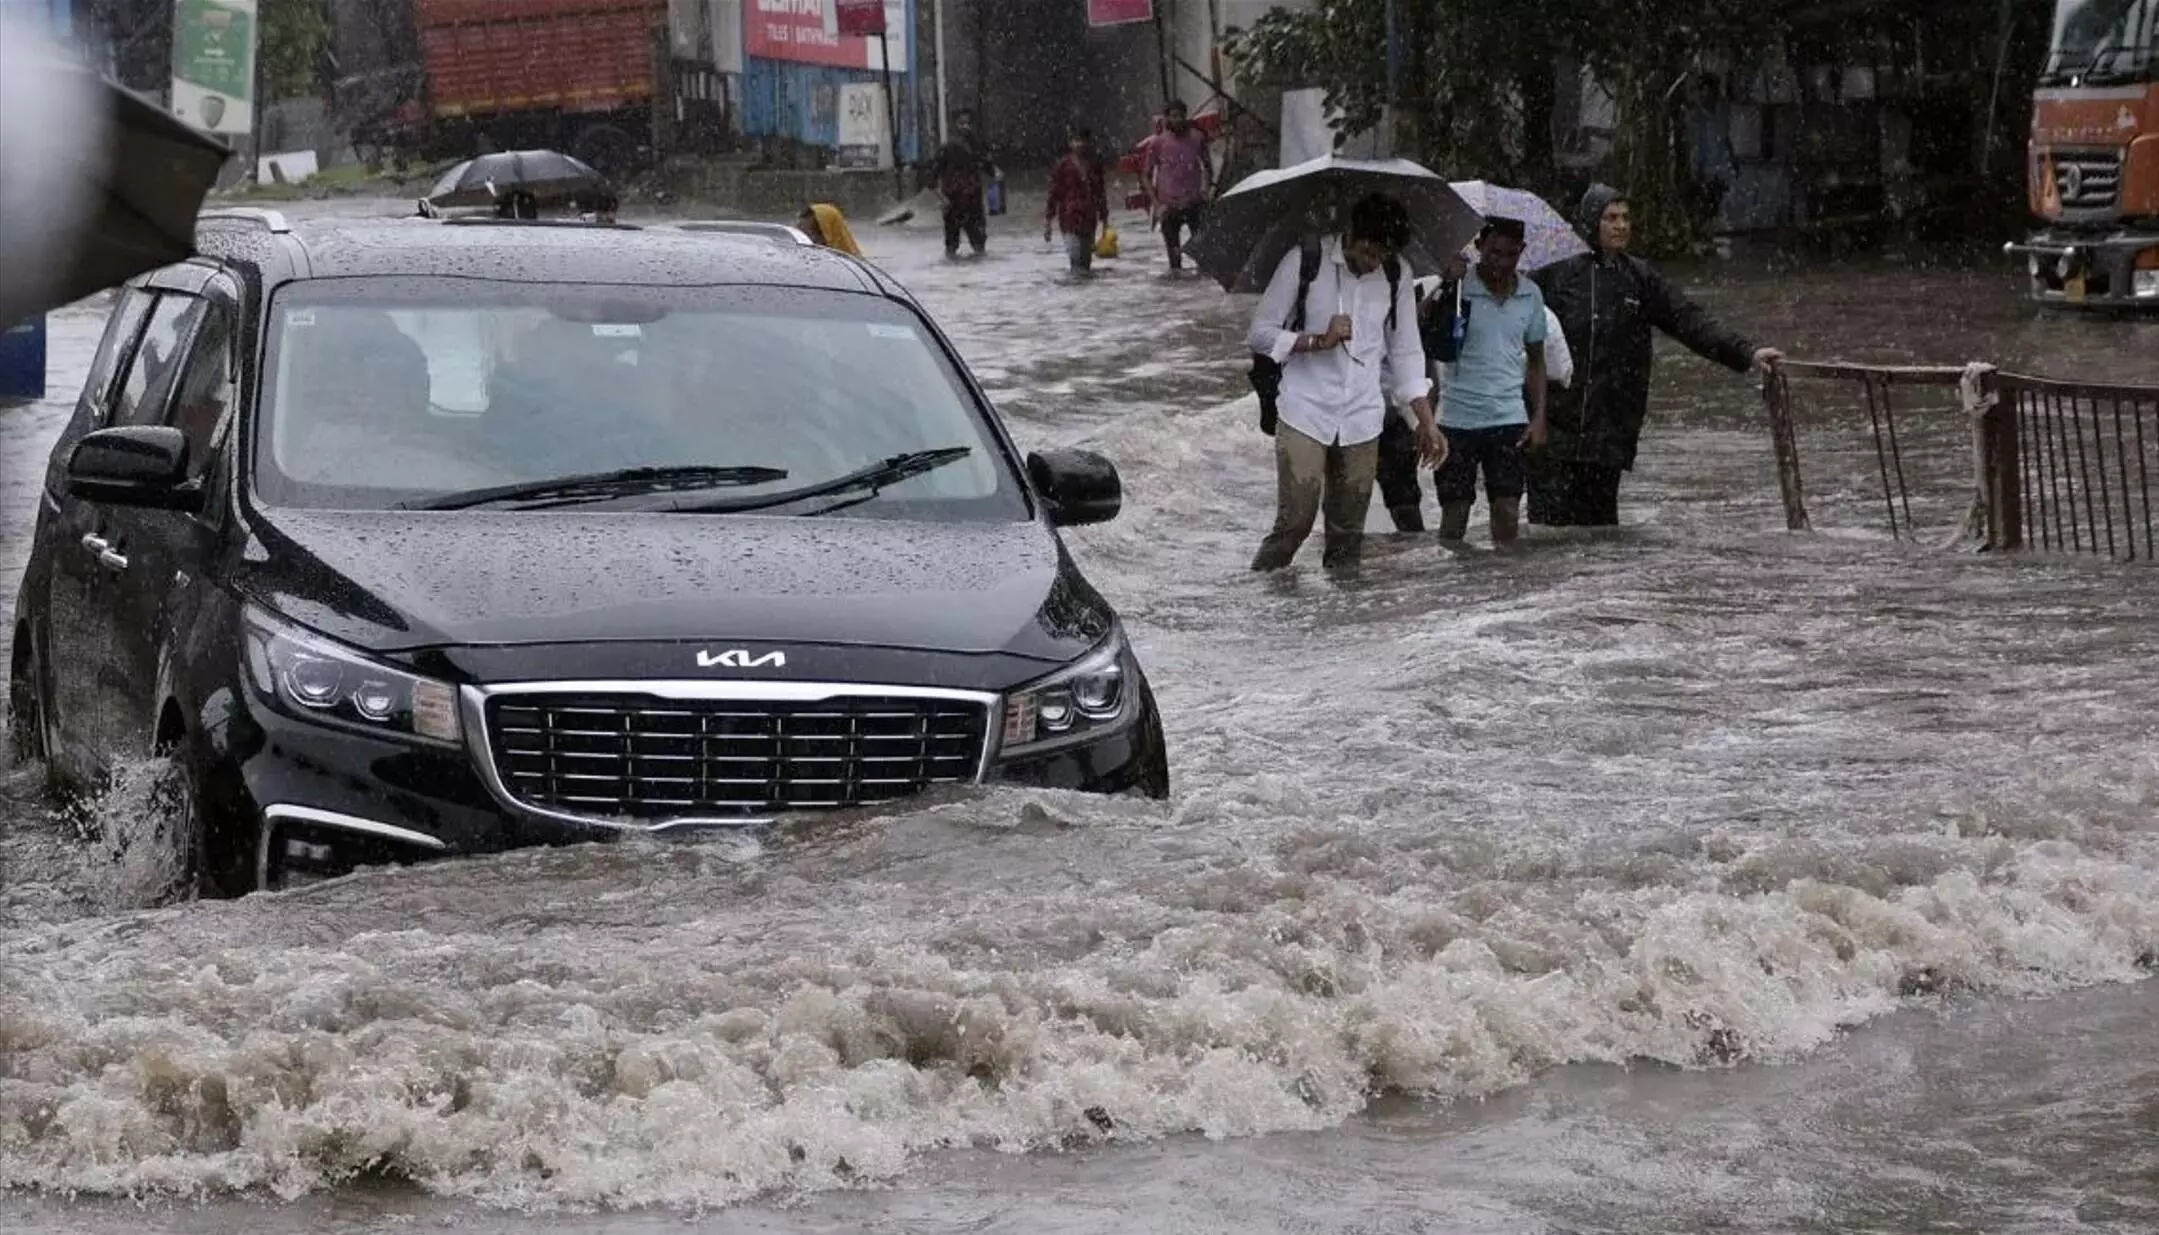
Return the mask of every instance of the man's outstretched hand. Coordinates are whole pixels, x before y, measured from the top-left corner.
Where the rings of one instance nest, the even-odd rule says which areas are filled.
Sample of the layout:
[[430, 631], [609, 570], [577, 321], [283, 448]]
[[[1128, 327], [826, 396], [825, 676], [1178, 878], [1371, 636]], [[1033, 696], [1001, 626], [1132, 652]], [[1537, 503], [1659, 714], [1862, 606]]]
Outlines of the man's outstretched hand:
[[1785, 355], [1781, 350], [1771, 347], [1764, 347], [1756, 350], [1753, 355], [1753, 364], [1756, 370], [1766, 373], [1775, 371], [1785, 359]]

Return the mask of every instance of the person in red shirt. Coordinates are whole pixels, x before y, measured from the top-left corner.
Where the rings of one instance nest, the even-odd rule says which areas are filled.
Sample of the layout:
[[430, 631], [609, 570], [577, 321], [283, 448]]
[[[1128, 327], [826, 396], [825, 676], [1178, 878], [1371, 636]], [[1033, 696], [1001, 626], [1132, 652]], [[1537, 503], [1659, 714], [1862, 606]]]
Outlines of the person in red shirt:
[[1074, 274], [1090, 273], [1096, 244], [1108, 221], [1106, 181], [1089, 129], [1076, 129], [1069, 138], [1068, 152], [1052, 171], [1045, 217], [1044, 240], [1049, 241], [1053, 230], [1062, 233], [1070, 268]]
[[1147, 141], [1142, 176], [1158, 215], [1172, 273], [1183, 271], [1183, 234], [1187, 229], [1196, 232], [1203, 222], [1205, 206], [1213, 191], [1213, 171], [1208, 134], [1191, 123], [1184, 102], [1172, 99], [1166, 106], [1161, 129]]

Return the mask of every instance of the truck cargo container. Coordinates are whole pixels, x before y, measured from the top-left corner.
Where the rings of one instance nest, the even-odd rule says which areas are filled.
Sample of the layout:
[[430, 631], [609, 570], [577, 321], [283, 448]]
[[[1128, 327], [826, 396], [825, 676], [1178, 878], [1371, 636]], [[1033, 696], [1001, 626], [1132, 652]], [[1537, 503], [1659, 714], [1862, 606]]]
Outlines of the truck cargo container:
[[666, 0], [336, 0], [334, 45], [340, 70], [333, 93], [333, 110], [361, 148], [405, 159], [463, 158], [492, 149], [549, 148], [571, 153], [609, 176], [620, 176], [652, 158], [654, 98], [661, 93], [666, 53]]

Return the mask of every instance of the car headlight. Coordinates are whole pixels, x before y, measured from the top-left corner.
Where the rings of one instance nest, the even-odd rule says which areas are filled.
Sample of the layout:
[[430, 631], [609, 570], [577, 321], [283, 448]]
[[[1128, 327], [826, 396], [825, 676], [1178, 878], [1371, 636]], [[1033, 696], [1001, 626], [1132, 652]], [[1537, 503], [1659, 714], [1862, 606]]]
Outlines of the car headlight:
[[1000, 752], [1004, 758], [1031, 755], [1104, 737], [1129, 723], [1138, 714], [1138, 674], [1120, 629], [1114, 629], [1109, 637], [1083, 658], [1041, 680], [1006, 694]]
[[463, 740], [455, 687], [383, 664], [249, 607], [243, 616], [248, 674], [256, 690], [290, 713], [309, 720], [382, 735], [403, 736], [453, 745]]

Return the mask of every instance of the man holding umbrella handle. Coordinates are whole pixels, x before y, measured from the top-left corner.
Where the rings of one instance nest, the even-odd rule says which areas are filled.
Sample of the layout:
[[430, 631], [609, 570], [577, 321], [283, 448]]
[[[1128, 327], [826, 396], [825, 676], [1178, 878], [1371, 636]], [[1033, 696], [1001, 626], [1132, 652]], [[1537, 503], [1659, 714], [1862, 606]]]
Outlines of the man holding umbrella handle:
[[[1254, 571], [1275, 571], [1288, 566], [1323, 512], [1326, 520], [1323, 565], [1329, 572], [1350, 573], [1358, 567], [1389, 394], [1413, 409], [1417, 451], [1436, 466], [1447, 450], [1434, 417], [1413, 289], [1400, 256], [1413, 237], [1408, 208], [1391, 196], [1373, 192], [1354, 203], [1345, 235], [1322, 242], [1308, 277], [1306, 253], [1293, 249], [1280, 260], [1254, 314], [1249, 347], [1281, 366], [1275, 439], [1278, 489], [1276, 520], [1251, 564]], [[1328, 324], [1316, 334], [1304, 324], [1323, 320]]]

